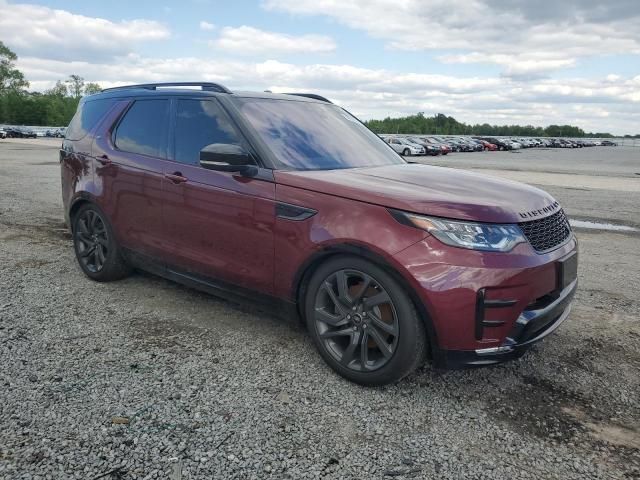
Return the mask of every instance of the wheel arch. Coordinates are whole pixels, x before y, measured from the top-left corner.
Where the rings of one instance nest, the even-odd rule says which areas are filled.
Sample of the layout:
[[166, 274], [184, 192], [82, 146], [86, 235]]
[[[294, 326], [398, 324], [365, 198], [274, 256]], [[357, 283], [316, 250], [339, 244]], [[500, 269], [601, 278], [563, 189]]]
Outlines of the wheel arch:
[[343, 243], [329, 246], [315, 253], [303, 263], [295, 275], [293, 285], [293, 297], [296, 301], [299, 318], [304, 320], [305, 316], [304, 309], [304, 299], [310, 279], [319, 266], [330, 258], [342, 255], [355, 256], [372, 262], [381, 267], [397, 281], [408, 294], [425, 326], [429, 348], [429, 355], [438, 349], [438, 337], [431, 316], [415, 290], [407, 279], [391, 264], [381, 255], [364, 245]]
[[73, 219], [78, 210], [84, 205], [90, 203], [96, 203], [93, 198], [90, 194], [85, 192], [81, 192], [73, 199], [68, 210], [67, 217], [68, 224], [71, 231], [73, 231]]

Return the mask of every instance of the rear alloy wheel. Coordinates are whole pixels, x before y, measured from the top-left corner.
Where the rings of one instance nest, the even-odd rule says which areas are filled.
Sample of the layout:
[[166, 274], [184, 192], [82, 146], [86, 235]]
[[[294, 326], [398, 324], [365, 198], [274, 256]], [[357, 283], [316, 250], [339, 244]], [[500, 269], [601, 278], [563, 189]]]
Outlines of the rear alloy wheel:
[[332, 259], [318, 269], [310, 281], [306, 301], [306, 313], [307, 325], [322, 356], [339, 374], [355, 382], [367, 385], [382, 385], [399, 380], [411, 372], [423, 361], [426, 348], [426, 338], [422, 322], [418, 317], [414, 306], [404, 290], [391, 275], [368, 261], [355, 257], [345, 257]]
[[122, 257], [110, 226], [105, 216], [97, 206], [90, 204], [85, 204], [78, 211], [73, 219], [73, 237], [75, 253], [80, 266], [85, 274], [94, 280], [101, 281], [108, 281], [123, 278], [130, 273], [130, 269]]

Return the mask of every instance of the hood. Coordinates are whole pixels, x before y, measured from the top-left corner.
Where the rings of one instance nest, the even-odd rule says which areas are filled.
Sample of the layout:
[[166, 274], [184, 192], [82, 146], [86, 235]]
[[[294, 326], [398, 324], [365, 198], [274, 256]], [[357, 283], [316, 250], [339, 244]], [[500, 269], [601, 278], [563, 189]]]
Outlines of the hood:
[[276, 183], [421, 214], [457, 219], [496, 223], [516, 223], [528, 219], [547, 216], [559, 207], [553, 198], [542, 190], [520, 183], [461, 170], [417, 164], [402, 164], [389, 166], [319, 171], [275, 171]]

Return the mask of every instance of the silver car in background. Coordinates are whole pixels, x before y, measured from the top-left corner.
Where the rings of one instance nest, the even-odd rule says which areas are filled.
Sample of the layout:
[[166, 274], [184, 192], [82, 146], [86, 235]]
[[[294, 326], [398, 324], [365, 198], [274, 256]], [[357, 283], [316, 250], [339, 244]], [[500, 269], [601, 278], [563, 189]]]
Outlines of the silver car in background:
[[383, 137], [384, 140], [398, 153], [404, 156], [421, 155], [425, 155], [425, 150], [423, 146], [414, 143], [404, 138], [398, 137]]

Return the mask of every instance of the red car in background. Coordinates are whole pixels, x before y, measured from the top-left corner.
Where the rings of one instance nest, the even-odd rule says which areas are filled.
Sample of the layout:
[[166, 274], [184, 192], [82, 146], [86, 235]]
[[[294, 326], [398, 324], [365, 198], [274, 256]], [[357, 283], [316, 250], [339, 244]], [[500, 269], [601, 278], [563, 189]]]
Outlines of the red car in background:
[[442, 155], [446, 155], [451, 152], [451, 148], [449, 146], [442, 144], [440, 144], [440, 148], [442, 152]]
[[484, 146], [484, 150], [487, 151], [495, 151], [498, 149], [497, 145], [496, 145], [485, 140], [480, 139], [476, 140], [478, 141]]
[[[225, 298], [247, 298], [303, 318], [320, 355], [337, 373], [360, 384], [379, 385], [400, 380], [428, 358], [438, 367], [487, 365], [518, 357], [531, 345], [550, 334], [567, 318], [577, 283], [577, 243], [561, 207], [549, 194], [531, 186], [459, 170], [408, 163], [352, 115], [322, 97], [308, 94], [234, 93], [215, 83], [120, 86], [82, 99], [66, 133], [60, 153], [63, 204], [79, 266], [88, 277], [97, 281], [118, 280], [137, 267]], [[93, 296], [101, 293], [87, 285]]]

